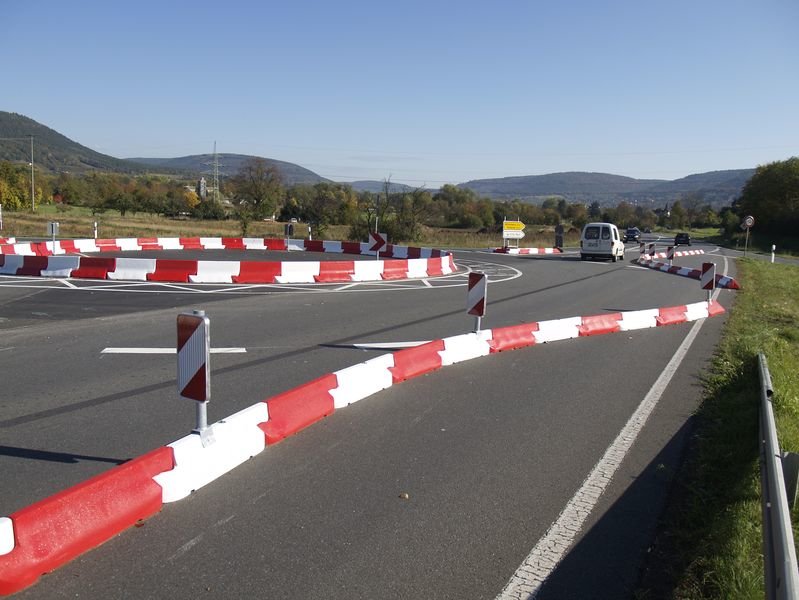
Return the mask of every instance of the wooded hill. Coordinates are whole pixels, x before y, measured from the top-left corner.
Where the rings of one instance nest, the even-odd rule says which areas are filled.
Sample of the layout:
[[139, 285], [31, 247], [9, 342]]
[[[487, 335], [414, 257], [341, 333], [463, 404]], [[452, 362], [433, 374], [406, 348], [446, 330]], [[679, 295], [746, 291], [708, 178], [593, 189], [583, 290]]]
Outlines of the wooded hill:
[[[730, 205], [741, 193], [744, 185], [755, 172], [753, 168], [702, 173], [671, 181], [665, 180], [638, 179], [605, 173], [570, 172], [531, 176], [520, 176], [469, 181], [458, 185], [487, 198], [498, 200], [518, 200], [539, 204], [546, 198], [561, 197], [569, 202], [598, 203], [604, 206], [614, 206], [622, 201], [637, 205], [657, 207], [689, 196], [715, 207]], [[27, 164], [30, 160], [30, 136], [34, 135], [34, 163], [37, 169], [44, 169], [51, 173], [70, 173], [109, 172], [135, 174], [163, 174], [195, 180], [202, 176], [210, 179], [214, 169], [214, 155], [204, 154], [174, 158], [143, 157], [120, 159], [94, 151], [23, 115], [0, 111], [0, 160]], [[284, 185], [314, 184], [330, 180], [294, 163], [265, 158], [267, 164], [275, 166], [282, 176]], [[256, 157], [227, 153], [217, 155], [220, 177], [227, 178], [235, 175], [245, 162]], [[378, 192], [384, 190], [382, 181], [357, 181], [350, 184], [356, 191]], [[402, 189], [411, 188], [392, 182], [392, 192]]]

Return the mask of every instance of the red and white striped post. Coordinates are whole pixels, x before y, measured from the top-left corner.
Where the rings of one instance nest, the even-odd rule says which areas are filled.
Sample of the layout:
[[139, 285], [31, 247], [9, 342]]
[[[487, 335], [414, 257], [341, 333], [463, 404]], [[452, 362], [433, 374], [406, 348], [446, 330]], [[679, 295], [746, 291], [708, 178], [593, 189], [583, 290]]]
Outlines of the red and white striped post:
[[640, 242], [639, 245], [639, 254], [642, 259], [646, 251], [646, 246], [644, 242]]
[[652, 242], [649, 246], [649, 255], [651, 260], [654, 260], [655, 256], [655, 244], [653, 243]]
[[700, 281], [701, 288], [707, 291], [707, 296], [708, 304], [711, 300], [712, 293], [715, 288], [715, 263], [703, 263], [701, 272]]
[[485, 314], [487, 290], [487, 277], [485, 273], [477, 272], [470, 272], [468, 278], [467, 301], [467, 313], [476, 317], [474, 331], [479, 333], [481, 326], [481, 319]]
[[181, 396], [197, 401], [197, 428], [193, 431], [200, 435], [203, 447], [214, 442], [212, 431], [207, 424], [207, 405], [210, 398], [210, 322], [204, 311], [194, 311], [190, 313], [180, 313], [177, 318], [177, 369], [178, 391]]
[[673, 246], [668, 246], [667, 249], [667, 257], [669, 262], [669, 266], [672, 266], [674, 257], [675, 255], [675, 247]]

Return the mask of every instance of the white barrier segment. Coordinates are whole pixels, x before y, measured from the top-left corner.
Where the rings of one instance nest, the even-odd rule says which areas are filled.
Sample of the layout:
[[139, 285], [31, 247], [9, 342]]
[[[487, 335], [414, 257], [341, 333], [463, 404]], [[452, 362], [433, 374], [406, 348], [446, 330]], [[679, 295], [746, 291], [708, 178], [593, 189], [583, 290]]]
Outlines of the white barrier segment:
[[263, 451], [265, 447], [265, 434], [257, 425], [268, 421], [268, 410], [265, 402], [259, 402], [211, 426], [215, 442], [207, 446], [203, 446], [199, 435], [191, 434], [170, 444], [174, 451], [175, 467], [171, 470], [158, 474], [153, 478], [162, 488], [162, 502], [167, 503], [177, 501], [185, 497], [233, 469], [240, 464]]
[[200, 245], [205, 249], [225, 249], [222, 238], [218, 237], [200, 237], [199, 240]]
[[123, 251], [141, 251], [141, 247], [139, 243], [137, 238], [120, 238], [115, 240], [115, 245], [119, 247]]
[[70, 277], [71, 273], [80, 266], [80, 256], [69, 255], [71, 256], [52, 256], [48, 258], [47, 268], [41, 271], [41, 276], [46, 277]]
[[11, 519], [7, 517], [0, 517], [0, 555], [4, 555], [9, 553], [15, 548], [15, 543], [13, 523]]
[[722, 287], [726, 287], [731, 285], [733, 281], [733, 279], [727, 276], [720, 276], [718, 280], [718, 285]]
[[209, 261], [199, 260], [196, 275], [189, 275], [189, 281], [193, 283], [232, 283], [232, 277], [240, 275], [241, 261]]
[[488, 344], [490, 350], [490, 343], [493, 339], [493, 329], [485, 329], [477, 332], [473, 334], [477, 337], [477, 339]]
[[539, 330], [532, 333], [537, 343], [544, 343], [574, 338], [579, 337], [579, 331], [578, 327], [582, 324], [582, 317], [572, 317], [562, 319], [538, 322]]
[[74, 245], [77, 251], [85, 253], [95, 253], [100, 252], [100, 247], [99, 249], [94, 239], [79, 239], [74, 241]]
[[408, 259], [408, 265], [407, 278], [422, 278], [427, 276], [428, 260], [427, 258], [418, 258], [416, 259]]
[[305, 251], [304, 240], [298, 239], [288, 239], [287, 251]]
[[0, 274], [15, 275], [18, 268], [22, 267], [24, 260], [24, 256], [20, 255], [4, 255], [4, 265], [0, 267]]
[[433, 249], [431, 248], [420, 248], [420, 258], [428, 259], [433, 257]]
[[656, 319], [659, 315], [659, 309], [648, 309], [644, 310], [623, 312], [621, 320], [619, 321], [620, 331], [628, 331], [632, 330], [657, 327], [657, 323]]
[[320, 274], [320, 261], [303, 261], [301, 262], [282, 262], [282, 272], [280, 276], [276, 276], [275, 279], [278, 283], [315, 283], [315, 277]]
[[705, 300], [704, 302], [693, 303], [686, 305], [686, 317], [688, 321], [694, 321], [700, 319], [709, 317], [708, 304]]
[[360, 253], [375, 256], [377, 252], [371, 251], [370, 250], [370, 244], [368, 243], [361, 242], [360, 245]]
[[681, 267], [676, 273], [676, 274], [684, 276], [689, 276], [696, 270], [691, 268], [685, 267]]
[[342, 241], [323, 241], [323, 248], [325, 252], [338, 253], [342, 253]]
[[165, 250], [182, 250], [183, 246], [180, 242], [180, 238], [170, 237], [171, 238], [161, 237], [157, 237], [156, 240], [158, 244]]
[[15, 254], [20, 255], [25, 255], [29, 256], [36, 255], [32, 248], [32, 243], [28, 242], [22, 243], [14, 244], [14, 250]]
[[384, 268], [384, 261], [370, 260], [358, 260], [354, 262], [354, 272], [351, 276], [352, 281], [381, 281]]
[[408, 258], [408, 247], [404, 246], [393, 246], [393, 252], [391, 258], [404, 259]]
[[62, 249], [60, 241], [56, 241], [54, 244], [52, 240], [45, 242], [45, 248], [53, 255], [62, 254], [67, 253]]
[[[443, 256], [440, 258], [441, 264], [442, 273], [446, 275], [451, 274], [454, 270], [450, 267], [451, 263], [450, 256]], [[432, 260], [437, 260], [436, 258]]]
[[334, 408], [339, 409], [393, 386], [392, 372], [388, 369], [395, 366], [393, 354], [385, 354], [365, 362], [334, 372], [337, 378], [338, 386], [329, 391], [334, 400]]
[[249, 249], [266, 250], [266, 245], [265, 240], [261, 238], [242, 238], [243, 245], [245, 249]]
[[467, 360], [489, 355], [490, 353], [490, 344], [475, 333], [470, 333], [449, 337], [443, 339], [444, 345], [444, 350], [438, 351], [442, 361], [442, 367], [458, 363]]
[[147, 281], [147, 275], [153, 273], [156, 268], [156, 259], [117, 258], [116, 263], [115, 270], [107, 272], [107, 278], [113, 280], [134, 280]]

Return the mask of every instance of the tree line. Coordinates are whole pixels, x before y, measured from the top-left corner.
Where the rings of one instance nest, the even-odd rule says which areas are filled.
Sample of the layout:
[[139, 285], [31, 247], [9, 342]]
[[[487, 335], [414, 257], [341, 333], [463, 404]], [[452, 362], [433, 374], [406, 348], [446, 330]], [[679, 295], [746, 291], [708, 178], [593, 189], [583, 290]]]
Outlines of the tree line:
[[[224, 180], [214, 193], [191, 183], [163, 176], [96, 173], [81, 175], [41, 173], [35, 176], [34, 199], [37, 205], [44, 203], [86, 207], [96, 214], [115, 209], [121, 214], [144, 212], [172, 217], [185, 216], [200, 219], [238, 219], [244, 236], [253, 220], [272, 219], [286, 221], [293, 219], [312, 224], [321, 236], [329, 225], [350, 225], [350, 239], [366, 239], [368, 232], [376, 227], [397, 242], [419, 240], [422, 227], [459, 228], [488, 232], [500, 231], [504, 219], [520, 220], [528, 224], [550, 226], [565, 222], [578, 230], [589, 221], [609, 221], [625, 227], [653, 228], [657, 226], [675, 229], [714, 227], [731, 234], [737, 231], [743, 214], [753, 214], [763, 229], [772, 228], [793, 232], [799, 220], [799, 158], [760, 167], [732, 206], [716, 211], [697, 193], [685, 195], [673, 204], [653, 209], [622, 202], [612, 207], [571, 202], [559, 197], [546, 198], [540, 205], [517, 200], [497, 201], [482, 197], [470, 189], [447, 184], [435, 192], [422, 188], [399, 192], [391, 190], [390, 180], [386, 180], [380, 193], [357, 191], [347, 184], [326, 182], [309, 185], [285, 186], [278, 170], [263, 159], [252, 158], [235, 175]], [[31, 209], [30, 169], [23, 165], [0, 161], [0, 203], [6, 211]]]

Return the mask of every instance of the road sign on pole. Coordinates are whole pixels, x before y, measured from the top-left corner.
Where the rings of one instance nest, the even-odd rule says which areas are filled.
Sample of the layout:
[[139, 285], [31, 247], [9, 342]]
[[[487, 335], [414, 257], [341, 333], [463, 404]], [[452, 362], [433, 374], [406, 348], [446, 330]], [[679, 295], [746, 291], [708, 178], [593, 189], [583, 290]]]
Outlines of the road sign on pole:
[[507, 221], [503, 221], [503, 239], [521, 239], [525, 236], [524, 232], [525, 224], [520, 221]]
[[369, 233], [369, 250], [376, 253], [376, 259], [379, 260], [380, 254], [380, 250], [387, 245], [387, 233], [380, 233], [375, 231]]
[[467, 292], [467, 313], [476, 317], [476, 321], [475, 332], [480, 331], [481, 318], [485, 315], [487, 290], [487, 277], [485, 273], [477, 272], [470, 272], [468, 277]]
[[197, 425], [194, 431], [199, 433], [203, 446], [211, 444], [214, 440], [212, 432], [207, 423], [207, 404], [210, 398], [210, 321], [203, 311], [194, 311], [190, 313], [180, 313], [177, 318], [177, 368], [178, 390], [180, 396], [198, 401], [197, 410]]

